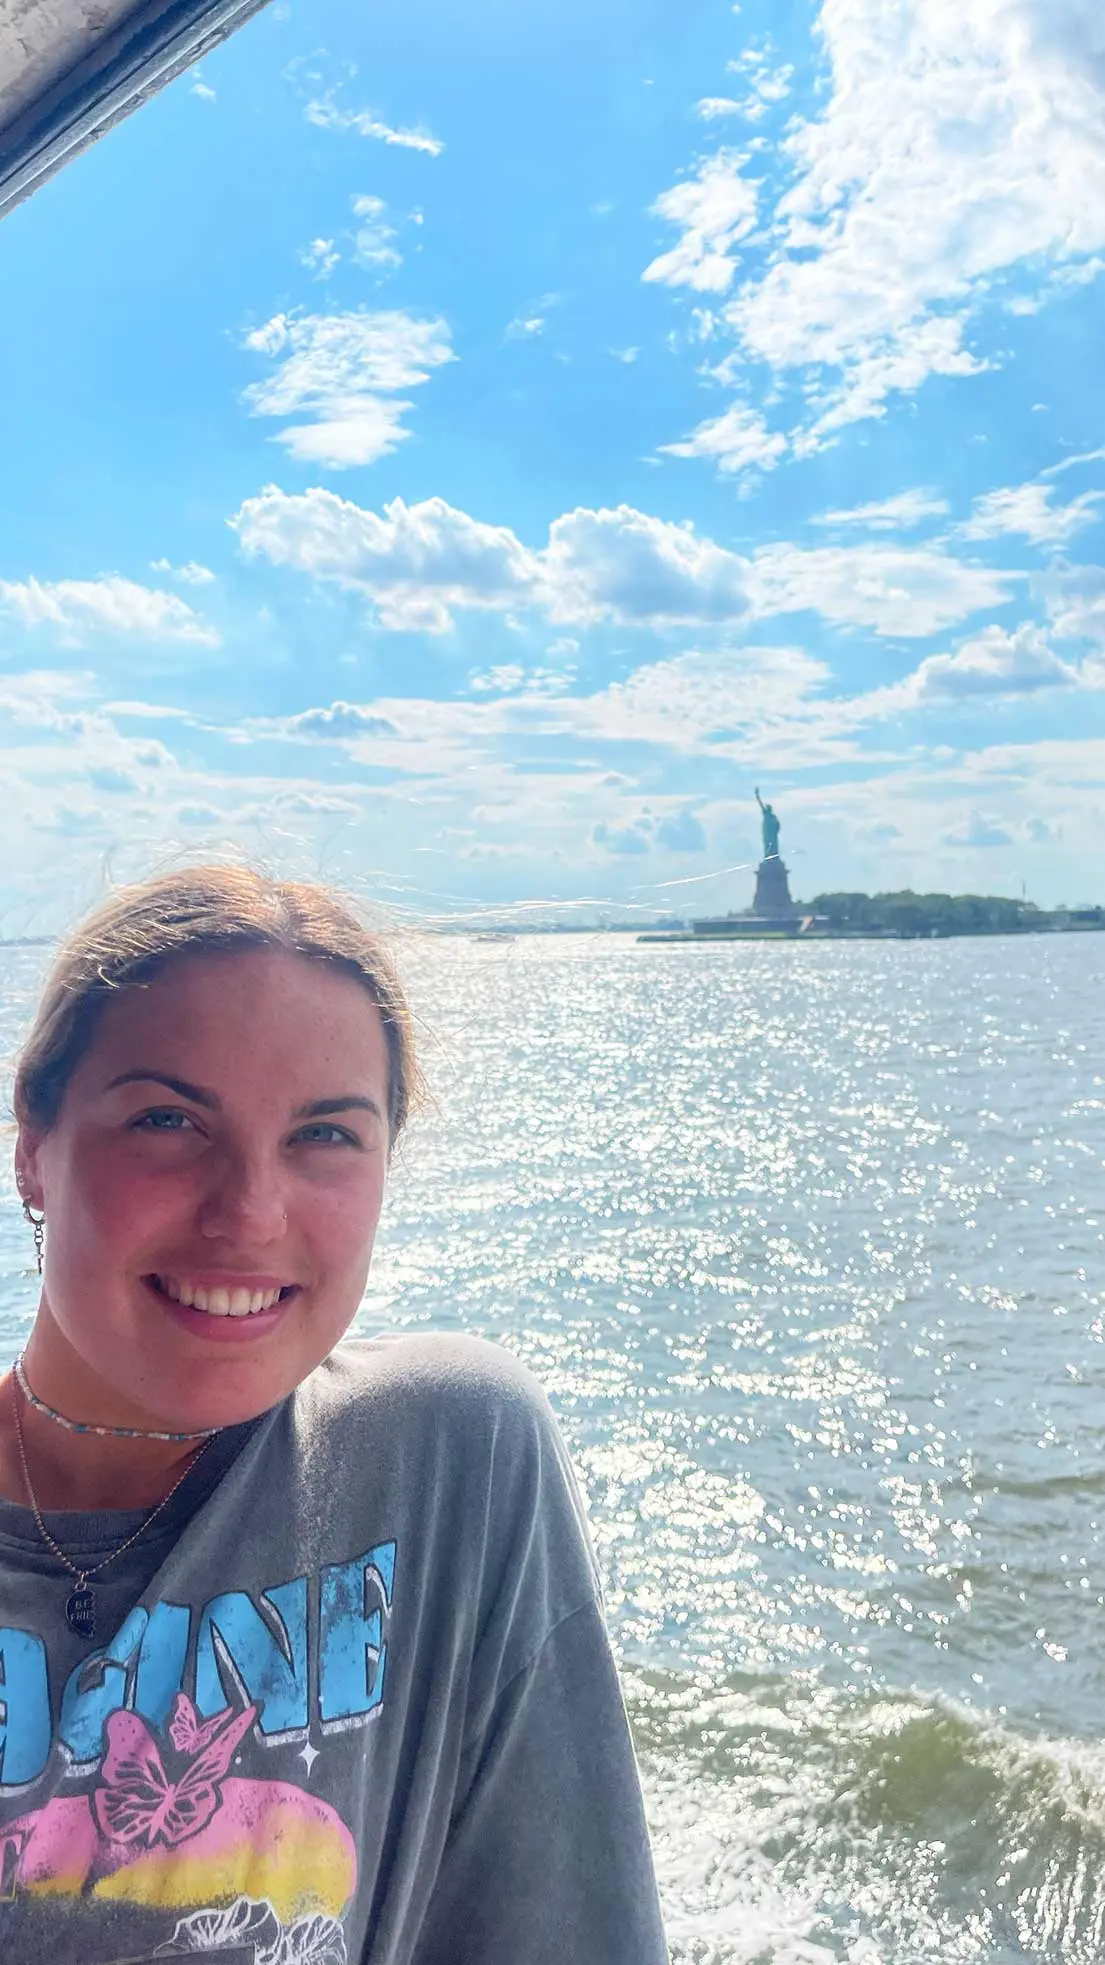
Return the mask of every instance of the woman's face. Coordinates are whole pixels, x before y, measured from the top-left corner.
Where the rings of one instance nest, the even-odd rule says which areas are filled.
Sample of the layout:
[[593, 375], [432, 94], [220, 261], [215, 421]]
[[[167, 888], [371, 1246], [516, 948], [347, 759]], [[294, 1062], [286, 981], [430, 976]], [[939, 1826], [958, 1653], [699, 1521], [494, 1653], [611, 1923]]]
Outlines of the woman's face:
[[383, 1197], [388, 1147], [388, 1058], [382, 1018], [364, 988], [349, 976], [302, 958], [270, 950], [182, 956], [147, 988], [126, 992], [109, 1002], [48, 1133], [21, 1133], [17, 1157], [25, 1193], [47, 1216], [43, 1304], [27, 1356], [34, 1390], [77, 1418], [180, 1430], [234, 1423], [270, 1408], [311, 1372], [345, 1332], [362, 1296]]

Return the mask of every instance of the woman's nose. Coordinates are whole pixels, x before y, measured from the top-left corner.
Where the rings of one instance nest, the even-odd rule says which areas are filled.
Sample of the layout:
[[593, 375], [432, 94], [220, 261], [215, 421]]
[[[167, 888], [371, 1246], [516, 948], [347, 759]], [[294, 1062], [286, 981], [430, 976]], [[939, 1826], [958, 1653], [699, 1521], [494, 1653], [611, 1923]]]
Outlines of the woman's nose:
[[264, 1156], [228, 1155], [213, 1172], [211, 1184], [201, 1206], [200, 1219], [201, 1232], [209, 1238], [266, 1243], [278, 1240], [284, 1233], [287, 1222], [286, 1198], [279, 1168]]

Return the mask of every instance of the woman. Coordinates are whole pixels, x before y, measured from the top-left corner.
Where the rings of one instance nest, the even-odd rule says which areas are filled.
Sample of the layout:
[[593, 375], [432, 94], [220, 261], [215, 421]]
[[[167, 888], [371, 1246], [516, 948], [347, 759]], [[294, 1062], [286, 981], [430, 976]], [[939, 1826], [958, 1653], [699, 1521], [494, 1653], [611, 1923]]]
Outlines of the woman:
[[410, 1017], [387, 952], [322, 890], [206, 867], [120, 892], [61, 951], [18, 1066], [16, 1178], [44, 1272], [41, 1302], [25, 1352], [0, 1389], [0, 1954], [14, 1965], [112, 1965], [197, 1955], [231, 1965], [663, 1965], [664, 1947], [636, 1773], [576, 1489], [555, 1424], [533, 1380], [497, 1347], [457, 1336], [400, 1337], [336, 1350], [361, 1300], [391, 1155], [417, 1088]]

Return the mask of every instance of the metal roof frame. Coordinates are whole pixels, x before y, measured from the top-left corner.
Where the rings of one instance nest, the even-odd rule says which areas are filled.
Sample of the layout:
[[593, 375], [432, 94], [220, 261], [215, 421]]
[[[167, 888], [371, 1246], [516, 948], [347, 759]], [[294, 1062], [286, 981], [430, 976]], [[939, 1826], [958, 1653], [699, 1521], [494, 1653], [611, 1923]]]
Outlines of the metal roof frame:
[[138, 0], [100, 34], [87, 34], [71, 63], [55, 73], [22, 104], [8, 123], [0, 119], [0, 217], [15, 207], [72, 158], [227, 37], [266, 4], [266, 0]]

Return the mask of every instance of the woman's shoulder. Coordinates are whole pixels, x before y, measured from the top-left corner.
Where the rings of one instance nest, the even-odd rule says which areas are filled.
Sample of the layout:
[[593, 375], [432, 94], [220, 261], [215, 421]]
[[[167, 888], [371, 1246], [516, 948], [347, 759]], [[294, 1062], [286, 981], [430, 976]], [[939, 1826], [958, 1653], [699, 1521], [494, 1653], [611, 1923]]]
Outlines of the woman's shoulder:
[[523, 1363], [500, 1346], [462, 1333], [416, 1333], [343, 1342], [297, 1391], [290, 1413], [295, 1457], [308, 1491], [359, 1502], [366, 1492], [415, 1511], [423, 1541], [428, 1533], [462, 1548], [472, 1536], [491, 1566], [511, 1560], [510, 1551], [541, 1550], [561, 1581], [575, 1579], [568, 1594], [582, 1603], [598, 1591], [581, 1500], [564, 1441], [538, 1381]]
[[544, 1391], [531, 1371], [503, 1346], [463, 1333], [421, 1332], [348, 1339], [337, 1347], [299, 1391], [301, 1406], [323, 1423], [347, 1417], [352, 1423], [416, 1425], [420, 1420], [441, 1431], [479, 1427], [481, 1431], [539, 1433], [556, 1430]]

